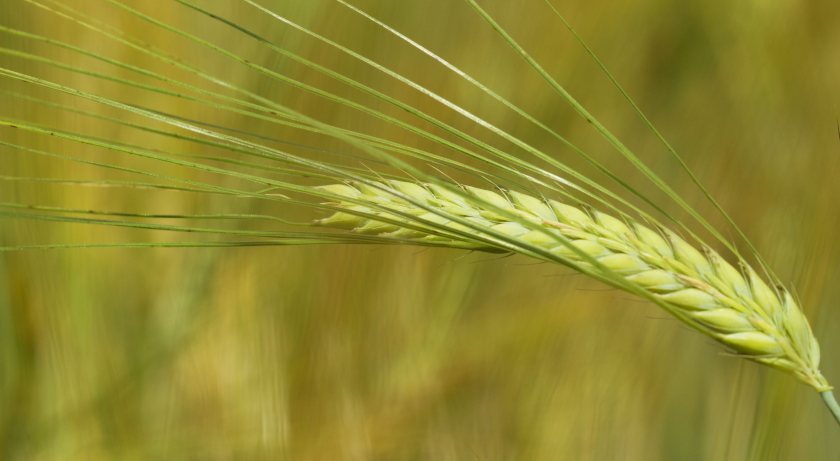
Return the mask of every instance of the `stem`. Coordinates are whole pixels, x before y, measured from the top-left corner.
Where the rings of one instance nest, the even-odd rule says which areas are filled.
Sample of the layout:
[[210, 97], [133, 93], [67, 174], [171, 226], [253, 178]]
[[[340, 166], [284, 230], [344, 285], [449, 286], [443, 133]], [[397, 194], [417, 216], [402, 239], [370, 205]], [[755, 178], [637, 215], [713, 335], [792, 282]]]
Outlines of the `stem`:
[[835, 420], [840, 424], [840, 406], [831, 391], [821, 392], [821, 397], [831, 412]]

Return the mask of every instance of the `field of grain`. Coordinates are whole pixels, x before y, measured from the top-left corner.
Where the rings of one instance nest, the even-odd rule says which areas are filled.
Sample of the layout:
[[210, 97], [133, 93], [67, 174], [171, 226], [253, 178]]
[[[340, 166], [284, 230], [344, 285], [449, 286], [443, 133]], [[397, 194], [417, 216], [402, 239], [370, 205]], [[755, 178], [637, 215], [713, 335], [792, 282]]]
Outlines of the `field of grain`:
[[[273, 231], [281, 224], [248, 214], [305, 222], [330, 215], [326, 211], [233, 195], [137, 186], [174, 177], [237, 189], [245, 180], [167, 164], [12, 126], [0, 126], [0, 247], [0, 266], [0, 460], [208, 459], [369, 460], [612, 460], [829, 460], [840, 451], [840, 431], [814, 391], [788, 375], [724, 353], [716, 343], [682, 325], [653, 304], [562, 267], [519, 256], [411, 246], [329, 245], [236, 247], [119, 247], [125, 243], [187, 244]], [[840, 4], [834, 1], [723, 2], [659, 0], [595, 2], [572, 0], [553, 2], [738, 225], [799, 301], [822, 347], [822, 371], [830, 382], [840, 382], [840, 244], [835, 234], [840, 224], [840, 142], [839, 138]], [[55, 61], [111, 77], [152, 84], [153, 79], [96, 59], [100, 55], [167, 75], [211, 92], [225, 92], [182, 68], [149, 57], [142, 49], [163, 50], [203, 72], [327, 123], [456, 159], [449, 147], [255, 71], [257, 65], [440, 135], [444, 141], [463, 146], [464, 140], [277, 52], [283, 48], [397, 99], [511, 155], [521, 155], [515, 145], [370, 66], [244, 2], [189, 1], [249, 30], [251, 36], [177, 2], [121, 2], [231, 52], [240, 62], [157, 26], [107, 0], [0, 1], [0, 67], [134, 105], [209, 124], [305, 157], [376, 169], [376, 163], [338, 141], [170, 95], [149, 92], [53, 65]], [[457, 66], [576, 144], [679, 222], [691, 218], [610, 146], [464, 1], [366, 0], [351, 3]], [[739, 238], [544, 1], [483, 0], [483, 7], [559, 82], [722, 233], [744, 248]], [[549, 135], [416, 49], [334, 0], [263, 1], [255, 2], [432, 90], [618, 192], [615, 182]], [[179, 158], [254, 161], [236, 152], [132, 128], [148, 121], [139, 115], [4, 76], [0, 78], [0, 119], [22, 120], [103, 140], [179, 154]], [[47, 221], [39, 209], [12, 208], [8, 203], [132, 213], [131, 222], [222, 229], [233, 234]], [[24, 246], [68, 243], [116, 247], [20, 250]], [[89, 56], [17, 33], [16, 29], [88, 50]], [[73, 11], [101, 21], [98, 31], [69, 18]], [[138, 50], [105, 35], [104, 29], [140, 40]], [[267, 171], [231, 162], [215, 163], [244, 172]], [[455, 180], [486, 188], [488, 183], [451, 173]], [[621, 193], [646, 212], [655, 209], [630, 193]], [[160, 176], [139, 178], [126, 169], [147, 169]], [[156, 121], [147, 125], [168, 133], [177, 130]], [[300, 184], [322, 185], [318, 177], [305, 177]], [[464, 165], [485, 167], [459, 153]]]

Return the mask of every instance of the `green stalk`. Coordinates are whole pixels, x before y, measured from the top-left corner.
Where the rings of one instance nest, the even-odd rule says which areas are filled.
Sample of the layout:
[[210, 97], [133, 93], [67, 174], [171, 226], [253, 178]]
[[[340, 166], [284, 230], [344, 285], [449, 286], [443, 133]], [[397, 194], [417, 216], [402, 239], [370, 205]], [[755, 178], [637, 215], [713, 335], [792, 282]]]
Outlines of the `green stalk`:
[[836, 400], [834, 395], [832, 391], [826, 391], [821, 393], [821, 397], [832, 414], [837, 423], [840, 424], [840, 406]]

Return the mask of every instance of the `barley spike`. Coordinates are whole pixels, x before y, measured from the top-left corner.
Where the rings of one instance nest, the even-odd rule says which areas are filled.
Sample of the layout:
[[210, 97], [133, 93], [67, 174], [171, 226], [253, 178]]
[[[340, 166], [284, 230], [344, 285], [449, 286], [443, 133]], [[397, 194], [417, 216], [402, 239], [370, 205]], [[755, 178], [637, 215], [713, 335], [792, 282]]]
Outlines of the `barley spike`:
[[[697, 249], [672, 231], [653, 228], [628, 219], [620, 219], [605, 213], [511, 191], [498, 192], [466, 186], [458, 186], [459, 194], [442, 185], [390, 180], [376, 183], [352, 183], [321, 186], [320, 190], [337, 198], [331, 205], [341, 210], [315, 223], [388, 238], [488, 250], [511, 250], [491, 234], [496, 233], [551, 254], [573, 266], [595, 274], [606, 269], [626, 281], [691, 326], [711, 337], [739, 356], [788, 372], [824, 394], [832, 389], [819, 370], [819, 346], [805, 317], [791, 294], [782, 288], [770, 286], [743, 260], [737, 269], [711, 248]], [[469, 226], [448, 217], [456, 216], [475, 226]]]

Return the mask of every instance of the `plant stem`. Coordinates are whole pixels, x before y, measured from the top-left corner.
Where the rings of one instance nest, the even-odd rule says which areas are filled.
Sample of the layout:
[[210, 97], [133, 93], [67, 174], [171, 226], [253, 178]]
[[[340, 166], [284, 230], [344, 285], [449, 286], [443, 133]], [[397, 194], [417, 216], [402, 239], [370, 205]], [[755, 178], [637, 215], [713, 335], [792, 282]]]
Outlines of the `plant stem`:
[[821, 393], [821, 396], [826, 405], [829, 409], [837, 422], [840, 424], [840, 406], [831, 391], [826, 391]]

